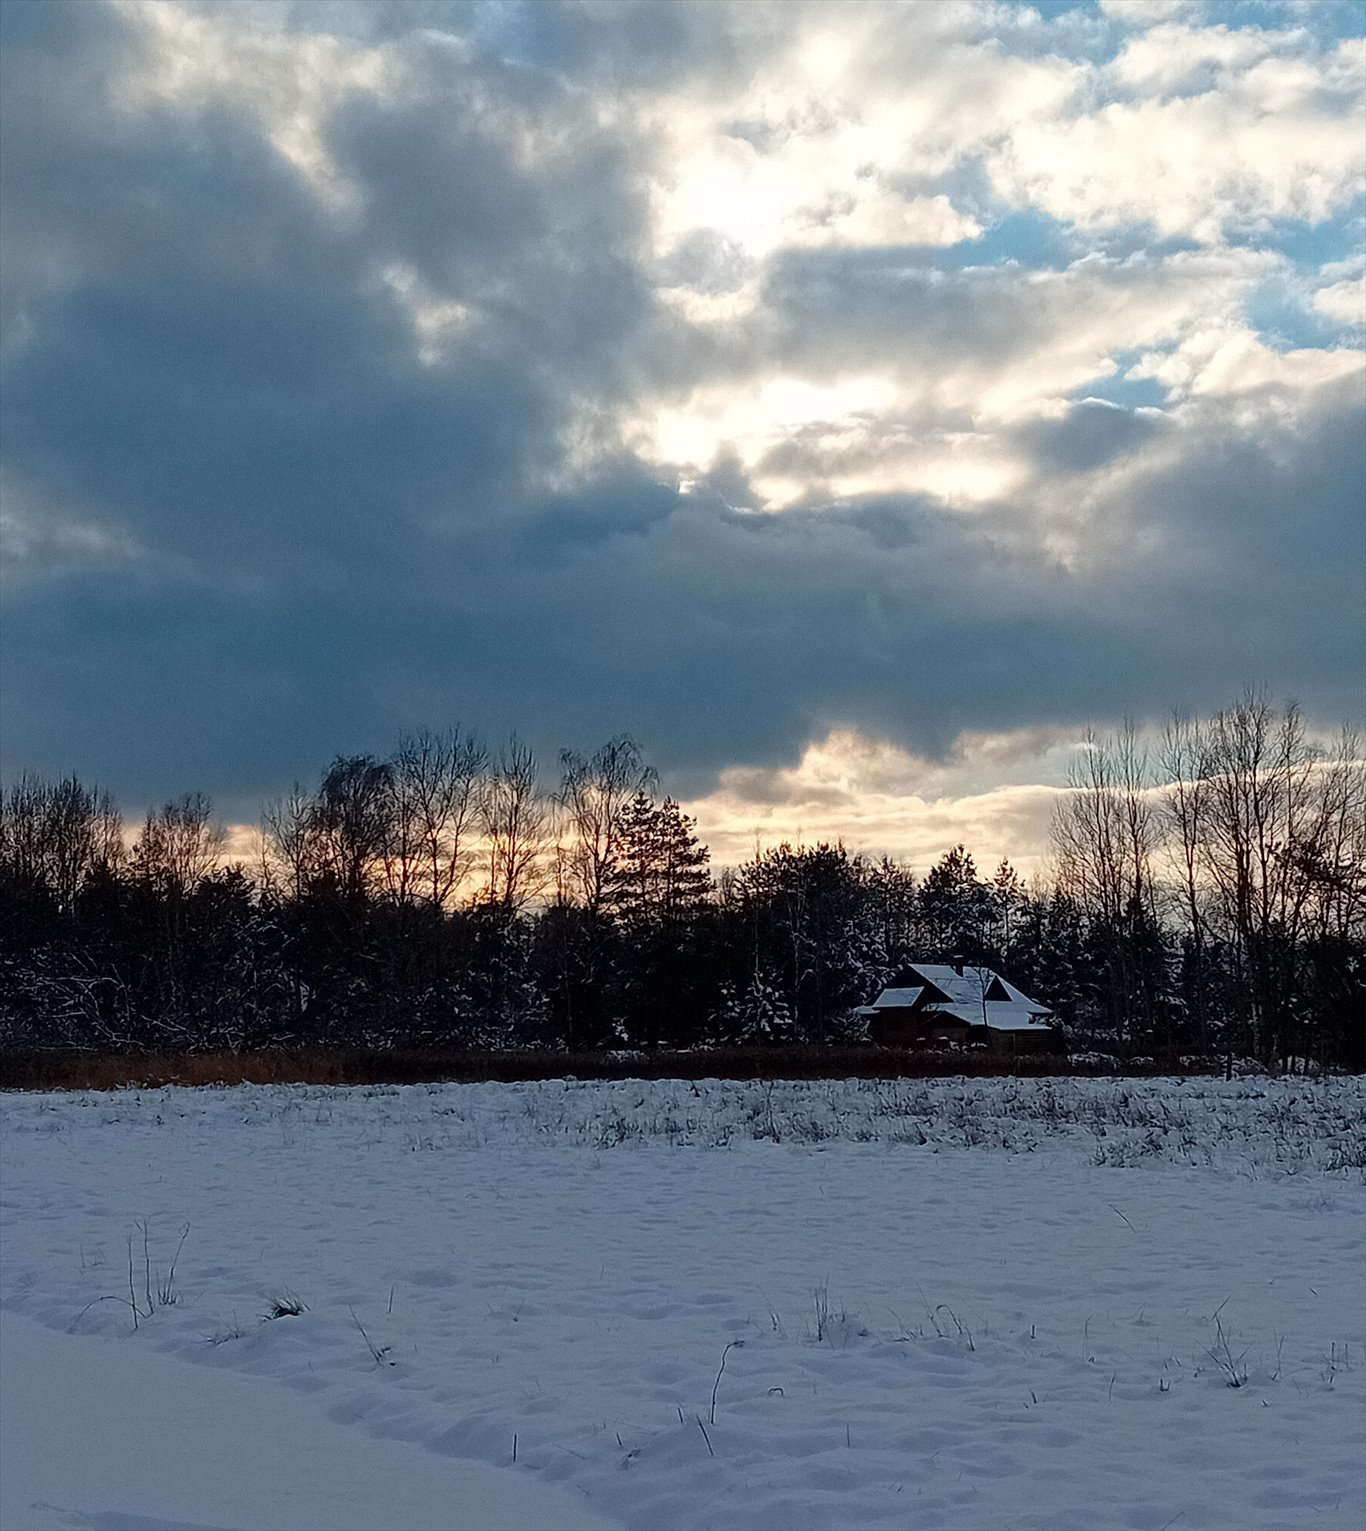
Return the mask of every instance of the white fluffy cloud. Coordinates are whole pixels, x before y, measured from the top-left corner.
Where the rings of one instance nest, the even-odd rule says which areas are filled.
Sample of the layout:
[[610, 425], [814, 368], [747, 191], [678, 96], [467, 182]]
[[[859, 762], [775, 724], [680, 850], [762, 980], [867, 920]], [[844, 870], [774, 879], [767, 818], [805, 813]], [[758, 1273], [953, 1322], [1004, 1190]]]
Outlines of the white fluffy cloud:
[[1157, 25], [1128, 40], [1112, 64], [1109, 72], [1120, 85], [1136, 94], [1163, 96], [1207, 91], [1219, 83], [1226, 84], [1266, 59], [1303, 52], [1307, 41], [1302, 31], [1275, 31], [1259, 27], [1231, 28], [1225, 25], [1203, 26], [1170, 23]]
[[1241, 68], [1236, 49], [1204, 47], [1203, 62], [1223, 65], [1213, 84], [1190, 95], [1169, 95], [1166, 90], [1199, 68], [1187, 50], [1203, 36], [1173, 27], [1161, 47], [1152, 46], [1139, 69], [1120, 60], [1119, 77], [1136, 98], [1110, 100], [1092, 110], [1019, 125], [990, 164], [994, 183], [1006, 199], [1028, 203], [1082, 228], [1150, 221], [1162, 236], [1184, 236], [1215, 245], [1231, 230], [1256, 228], [1275, 218], [1322, 222], [1357, 195], [1366, 169], [1362, 56], [1360, 48], [1346, 43], [1324, 56], [1258, 55], [1264, 44], [1247, 44], [1251, 67]]
[[1202, 327], [1167, 354], [1145, 356], [1130, 369], [1129, 376], [1135, 379], [1150, 378], [1162, 383], [1174, 398], [1205, 395], [1226, 397], [1274, 391], [1288, 398], [1356, 377], [1363, 373], [1363, 357], [1358, 350], [1306, 348], [1286, 351], [1274, 350], [1244, 325], [1226, 324]]
[[[1329, 282], [1315, 291], [1311, 301], [1314, 311], [1333, 321], [1345, 326], [1358, 328], [1366, 326], [1366, 273]], [[1338, 275], [1336, 268], [1331, 274]]]

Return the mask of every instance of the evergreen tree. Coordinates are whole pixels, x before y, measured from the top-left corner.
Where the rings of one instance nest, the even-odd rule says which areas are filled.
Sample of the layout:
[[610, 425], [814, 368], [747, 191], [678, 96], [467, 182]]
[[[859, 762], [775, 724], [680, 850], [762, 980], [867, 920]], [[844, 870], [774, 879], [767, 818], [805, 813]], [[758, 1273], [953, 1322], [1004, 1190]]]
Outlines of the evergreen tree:
[[712, 888], [708, 867], [709, 853], [695, 835], [696, 820], [683, 813], [678, 804], [668, 797], [658, 805], [641, 790], [623, 809], [613, 864], [607, 879], [607, 905], [618, 918], [631, 925], [655, 922], [687, 921], [707, 902]]
[[1018, 918], [1009, 955], [1007, 976], [1024, 992], [1050, 1006], [1069, 1037], [1075, 1036], [1079, 1028], [1090, 1019], [1093, 987], [1088, 981], [1085, 922], [1078, 904], [1065, 893], [1056, 890], [1046, 897], [1027, 898]]
[[715, 1020], [715, 1039], [725, 1044], [741, 1046], [778, 1045], [791, 1041], [793, 1033], [793, 1017], [782, 991], [769, 975], [757, 970], [739, 996], [728, 986], [723, 989]]
[[989, 963], [992, 956], [991, 930], [993, 922], [992, 890], [978, 878], [973, 858], [961, 843], [945, 854], [926, 876], [920, 890], [920, 913], [929, 957], [937, 961], [950, 961], [960, 958], [972, 963]]
[[880, 980], [921, 953], [917, 949], [918, 923], [918, 889], [915, 877], [909, 869], [886, 857], [865, 867], [865, 917], [886, 962], [887, 973], [877, 975]]
[[746, 973], [768, 973], [767, 983], [779, 985], [795, 1031], [799, 1038], [822, 1043], [835, 1031], [843, 1032], [849, 1012], [875, 992], [890, 969], [867, 863], [850, 855], [841, 844], [798, 848], [785, 844], [760, 854], [735, 874], [730, 895], [738, 905], [751, 954]]
[[999, 865], [990, 885], [989, 896], [992, 922], [991, 939], [993, 954], [1006, 962], [1012, 947], [1015, 929], [1028, 901], [1027, 891], [1023, 882], [1008, 860], [1003, 858]]
[[544, 1002], [545, 1042], [573, 1052], [597, 1049], [618, 1037], [624, 1005], [622, 972], [623, 940], [616, 926], [599, 911], [558, 900], [535, 919], [532, 946], [532, 971]]
[[636, 794], [623, 811], [617, 851], [608, 883], [608, 900], [621, 933], [620, 974], [622, 991], [621, 1036], [632, 1045], [687, 1045], [698, 1039], [705, 1026], [709, 998], [697, 939], [699, 922], [712, 894], [707, 851], [696, 838], [695, 823], [671, 798], [657, 805], [642, 791]]

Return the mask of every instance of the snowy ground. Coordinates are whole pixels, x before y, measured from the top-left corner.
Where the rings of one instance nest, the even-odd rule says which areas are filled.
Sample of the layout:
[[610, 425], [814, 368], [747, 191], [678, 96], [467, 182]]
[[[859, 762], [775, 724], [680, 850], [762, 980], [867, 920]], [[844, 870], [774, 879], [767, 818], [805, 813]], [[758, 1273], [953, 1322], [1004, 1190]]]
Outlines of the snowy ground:
[[837, 1528], [1342, 1528], [1366, 1525], [1365, 1083], [995, 1081], [579, 1084], [362, 1089], [278, 1088], [6, 1097], [0, 1127], [0, 1380], [4, 1384], [0, 1516], [4, 1531], [389, 1527]]

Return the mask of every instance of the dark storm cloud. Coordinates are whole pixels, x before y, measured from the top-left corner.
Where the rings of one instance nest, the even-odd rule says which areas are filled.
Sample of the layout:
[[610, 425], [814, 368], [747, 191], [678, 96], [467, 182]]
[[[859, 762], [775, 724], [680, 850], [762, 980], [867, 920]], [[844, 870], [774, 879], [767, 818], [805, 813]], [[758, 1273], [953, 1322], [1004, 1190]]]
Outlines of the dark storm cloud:
[[1070, 408], [1062, 418], [1032, 423], [1018, 432], [1018, 441], [1042, 471], [1069, 474], [1091, 471], [1139, 448], [1169, 426], [1169, 422], [1156, 410], [1139, 413], [1088, 397]]
[[[319, 128], [335, 176], [352, 198], [339, 212], [270, 146], [245, 78], [242, 100], [120, 106], [120, 81], [149, 70], [146, 37], [110, 7], [4, 4], [5, 459], [9, 567], [3, 612], [5, 768], [80, 769], [137, 803], [199, 785], [239, 812], [345, 749], [386, 749], [401, 729], [461, 717], [493, 733], [516, 726], [546, 749], [633, 730], [678, 783], [699, 782], [729, 762], [780, 762], [823, 728], [846, 725], [943, 752], [959, 732], [1212, 703], [1263, 674], [1336, 711], [1357, 684], [1339, 616], [1360, 594], [1353, 501], [1361, 460], [1360, 415], [1332, 407], [1251, 438], [1215, 420], [1200, 453], [1145, 458], [1175, 427], [1088, 401], [1011, 439], [1033, 466], [1018, 499], [963, 512], [925, 495], [881, 493], [764, 515], [741, 461], [723, 453], [688, 495], [630, 444], [628, 417], [645, 387], [669, 391], [783, 367], [818, 376], [891, 358], [906, 370], [1016, 361], [1084, 287], [1026, 297], [1010, 271], [936, 272], [909, 256], [800, 254], [773, 262], [758, 316], [712, 338], [691, 331], [655, 296], [655, 281], [728, 293], [748, 279], [747, 257], [718, 236], [685, 246], [662, 272], [651, 266], [644, 173], [659, 140], [628, 103], [606, 116], [582, 80], [674, 81], [700, 71], [720, 89], [752, 40], [702, 26], [705, 7], [335, 7], [356, 34], [401, 48], [400, 94], [337, 93]], [[1093, 555], [1065, 569], [1036, 529], [1052, 494], [1088, 472], [1124, 467], [1092, 530]], [[454, 340], [424, 362], [395, 272], [435, 302], [468, 307]], [[417, 25], [458, 27], [463, 48], [408, 34]], [[281, 23], [308, 30], [313, 9], [282, 7]], [[971, 408], [953, 404], [938, 426], [970, 426]]]
[[[6, 462], [19, 479], [57, 490], [95, 520], [114, 519], [142, 543], [268, 576], [282, 564], [401, 567], [413, 554], [410, 532], [461, 513], [490, 517], [517, 503], [525, 477], [557, 462], [557, 435], [574, 386], [607, 383], [621, 339], [645, 300], [632, 268], [621, 259], [610, 171], [594, 144], [582, 163], [555, 164], [540, 178], [511, 167], [495, 130], [431, 103], [419, 111], [337, 113], [330, 145], [368, 192], [361, 228], [340, 229], [245, 119], [221, 110], [155, 115], [110, 136], [92, 135], [31, 175], [22, 147], [6, 157], [7, 226], [26, 225], [31, 204], [44, 194], [71, 205], [100, 189], [58, 250], [80, 273], [54, 290], [25, 293], [25, 339], [10, 358], [7, 383]], [[440, 368], [416, 365], [407, 318], [379, 275], [386, 262], [402, 258], [456, 299], [502, 288], [495, 319]], [[80, 181], [70, 188], [53, 178], [69, 159]]]
[[1351, 385], [1323, 398], [1309, 418], [1268, 427], [1255, 435], [1225, 427], [1199, 431], [1200, 451], [1139, 474], [1127, 489], [1131, 529], [1105, 548], [1112, 565], [1103, 589], [1133, 629], [1165, 638], [1166, 666], [1158, 673], [1174, 701], [1195, 709], [1220, 680], [1227, 692], [1250, 680], [1282, 685], [1325, 721], [1360, 718], [1366, 641], [1366, 518], [1362, 514], [1366, 464], [1366, 415], [1361, 387]]

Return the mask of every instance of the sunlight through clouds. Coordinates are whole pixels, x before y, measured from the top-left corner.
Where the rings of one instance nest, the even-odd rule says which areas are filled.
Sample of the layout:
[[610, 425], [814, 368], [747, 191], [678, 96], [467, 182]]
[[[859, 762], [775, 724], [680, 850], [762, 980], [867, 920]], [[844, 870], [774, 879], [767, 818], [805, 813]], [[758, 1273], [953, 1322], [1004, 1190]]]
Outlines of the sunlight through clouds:
[[[97, 770], [135, 805], [201, 784], [233, 815], [344, 749], [384, 750], [401, 731], [456, 715], [492, 736], [522, 728], [546, 757], [629, 730], [723, 845], [798, 832], [927, 855], [947, 836], [1037, 856], [1060, 745], [1086, 722], [1217, 706], [1252, 677], [1295, 695], [1326, 726], [1360, 710], [1366, 51], [1358, 5], [1137, 0], [1069, 5], [808, 3], [282, 4], [95, 0], [3, 8], [0, 355], [6, 412], [6, 683], [0, 702], [5, 769]], [[127, 697], [157, 722], [158, 750], [133, 737]], [[1030, 741], [1007, 768], [991, 752], [1002, 738]]]
[[[987, 849], [994, 858], [1007, 857], [1024, 877], [1042, 870], [1047, 859], [1049, 824], [1076, 741], [1034, 733], [961, 739], [951, 759], [936, 763], [847, 731], [835, 731], [808, 745], [796, 765], [769, 770], [734, 766], [722, 772], [715, 792], [686, 804], [721, 865], [738, 865], [754, 853], [755, 847], [830, 841], [908, 862], [922, 873], [956, 842]], [[1014, 772], [1031, 777], [1042, 769], [1052, 781], [1010, 780]]]

